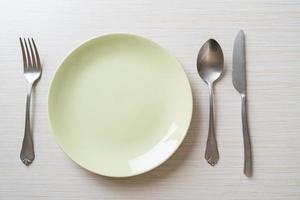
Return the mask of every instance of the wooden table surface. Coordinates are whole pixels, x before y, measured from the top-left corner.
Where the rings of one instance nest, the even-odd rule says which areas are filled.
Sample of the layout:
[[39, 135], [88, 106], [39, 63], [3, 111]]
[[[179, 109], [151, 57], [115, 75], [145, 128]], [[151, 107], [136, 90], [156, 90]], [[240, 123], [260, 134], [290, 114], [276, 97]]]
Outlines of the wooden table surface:
[[[0, 2], [0, 25], [1, 29], [0, 48], [0, 194], [0, 200], [37, 199], [58, 200], [93, 199], [123, 199], [127, 200], [154, 199], [201, 199], [214, 200], [227, 199], [296, 200], [300, 199], [300, 37], [300, 0], [219, 0], [215, 1], [201, 0], [184, 1], [180, 0], [88, 0], [46, 0], [42, 1], [34, 0], [12, 0]], [[113, 32], [128, 32], [143, 35], [159, 43], [173, 53], [181, 62], [192, 86], [194, 101], [194, 111], [190, 129], [184, 142], [174, 155], [166, 162], [151, 172], [131, 178], [117, 179], [107, 178], [89, 173], [75, 164], [64, 154], [55, 141], [49, 126], [47, 112], [47, 96], [50, 82], [58, 66], [69, 52], [85, 40], [103, 34]], [[221, 161], [214, 167], [209, 166], [204, 158], [204, 154], [208, 125], [208, 91], [206, 85], [198, 76], [195, 64], [198, 51], [202, 44], [209, 38], [216, 38], [223, 48], [225, 59], [225, 75], [216, 85], [216, 129]], [[18, 40], [19, 36], [35, 38], [43, 62], [43, 76], [35, 90], [33, 111], [34, 137], [36, 156], [34, 163], [29, 167], [22, 165], [19, 156], [24, 128], [26, 85], [22, 72], [21, 52]], [[243, 152], [239, 94], [233, 88], [231, 78], [232, 51], [234, 39], [239, 29], [245, 29], [247, 44], [248, 89], [250, 132], [252, 141], [254, 161], [254, 177], [249, 179], [243, 175]]]

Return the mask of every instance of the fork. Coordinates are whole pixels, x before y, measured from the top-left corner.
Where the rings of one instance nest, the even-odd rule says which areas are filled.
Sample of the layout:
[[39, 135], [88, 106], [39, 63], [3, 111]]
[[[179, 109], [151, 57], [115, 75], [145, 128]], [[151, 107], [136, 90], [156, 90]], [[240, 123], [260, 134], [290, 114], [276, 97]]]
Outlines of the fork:
[[22, 51], [24, 76], [28, 83], [28, 88], [26, 104], [25, 128], [21, 152], [20, 153], [20, 158], [25, 165], [30, 165], [33, 161], [35, 157], [33, 141], [31, 130], [30, 115], [30, 104], [32, 91], [37, 83], [41, 76], [42, 70], [39, 55], [34, 41], [32, 37], [31, 39], [27, 38], [27, 43], [25, 38], [19, 38], [20, 43]]

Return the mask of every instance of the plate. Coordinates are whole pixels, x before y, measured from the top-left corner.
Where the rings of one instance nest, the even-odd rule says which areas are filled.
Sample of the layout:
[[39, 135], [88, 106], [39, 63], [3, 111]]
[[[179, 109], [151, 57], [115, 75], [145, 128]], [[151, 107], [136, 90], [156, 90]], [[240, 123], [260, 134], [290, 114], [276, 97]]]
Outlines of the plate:
[[130, 34], [117, 33], [102, 36], [89, 40], [78, 47], [65, 59], [56, 72], [51, 84], [48, 101], [48, 110], [51, 127], [59, 145], [70, 158], [82, 167], [96, 174], [113, 177], [125, 177], [137, 175], [151, 170], [165, 161], [174, 153], [184, 139], [191, 120], [192, 110], [192, 95], [190, 85], [185, 73], [176, 58], [159, 45], [150, 40], [140, 36]]

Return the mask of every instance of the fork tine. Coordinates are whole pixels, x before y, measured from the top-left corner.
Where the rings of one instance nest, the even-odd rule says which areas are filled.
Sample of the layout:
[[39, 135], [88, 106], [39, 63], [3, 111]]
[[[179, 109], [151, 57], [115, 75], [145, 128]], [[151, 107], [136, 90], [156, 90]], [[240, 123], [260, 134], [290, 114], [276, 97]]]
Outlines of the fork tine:
[[37, 49], [37, 48], [33, 39], [34, 38], [31, 38], [35, 52], [36, 60], [37, 68], [41, 68], [41, 65], [39, 55]]
[[32, 62], [33, 66], [31, 67], [36, 68], [37, 66], [36, 65], [36, 61], [35, 57], [31, 43], [32, 42], [28, 39], [30, 38], [27, 38], [30, 50]]
[[32, 68], [32, 65], [29, 51], [26, 40], [25, 41], [25, 37], [23, 40], [24, 42], [27, 55], [27, 61], [28, 59], [27, 66], [28, 68]]
[[27, 67], [27, 61], [24, 47], [21, 37], [19, 39], [22, 51], [23, 63], [23, 65], [24, 71]]

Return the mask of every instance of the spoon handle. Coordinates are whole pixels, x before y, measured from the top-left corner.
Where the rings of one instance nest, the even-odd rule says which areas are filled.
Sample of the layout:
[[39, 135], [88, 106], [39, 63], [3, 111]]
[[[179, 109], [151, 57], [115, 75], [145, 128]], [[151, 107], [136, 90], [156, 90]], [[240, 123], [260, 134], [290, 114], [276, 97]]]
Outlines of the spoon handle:
[[248, 177], [252, 176], [252, 154], [250, 138], [248, 126], [247, 113], [247, 104], [246, 95], [243, 94], [241, 97], [242, 99], [242, 120], [243, 132], [244, 150], [244, 174]]
[[218, 162], [219, 158], [219, 154], [218, 150], [217, 145], [215, 134], [214, 119], [214, 102], [213, 85], [209, 83], [210, 104], [209, 121], [209, 128], [207, 141], [205, 154], [205, 158], [209, 164], [213, 166]]

